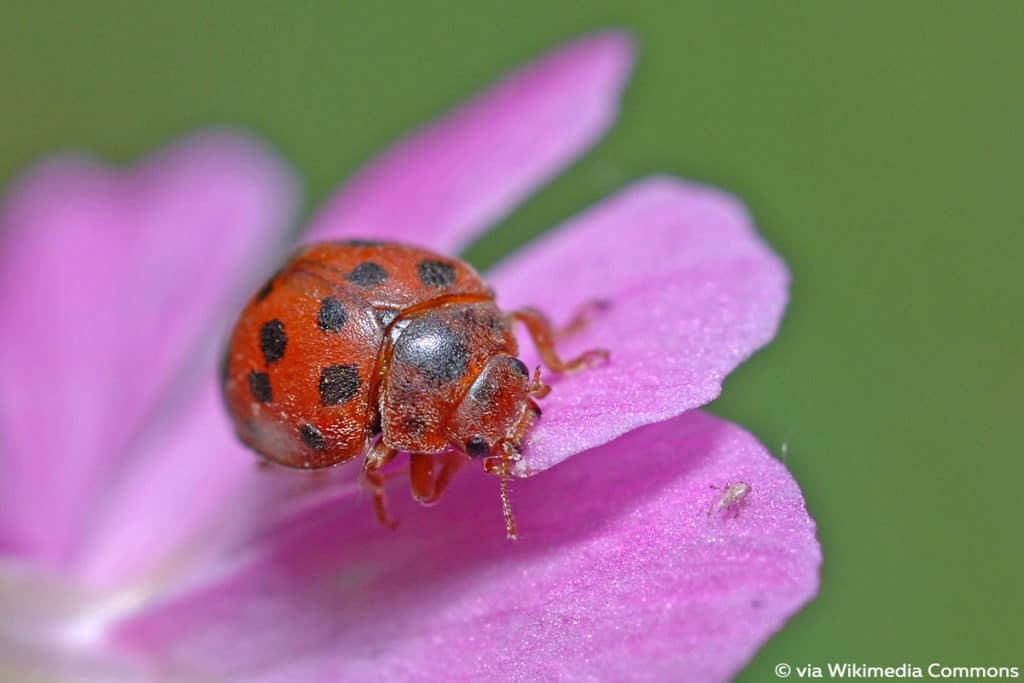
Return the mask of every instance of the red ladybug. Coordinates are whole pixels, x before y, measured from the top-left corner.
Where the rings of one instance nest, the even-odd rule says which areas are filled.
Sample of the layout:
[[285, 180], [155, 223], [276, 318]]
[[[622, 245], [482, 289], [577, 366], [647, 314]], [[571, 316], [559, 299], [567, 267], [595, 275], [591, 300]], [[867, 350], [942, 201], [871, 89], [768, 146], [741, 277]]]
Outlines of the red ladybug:
[[552, 345], [558, 334], [540, 312], [529, 307], [506, 314], [495, 305], [494, 293], [466, 263], [411, 246], [381, 242], [349, 241], [305, 245], [248, 301], [232, 333], [223, 368], [222, 387], [234, 426], [242, 441], [269, 461], [291, 468], [314, 469], [337, 465], [366, 452], [360, 480], [373, 494], [378, 518], [393, 527], [385, 507], [382, 468], [399, 452], [409, 452], [412, 495], [424, 505], [436, 502], [453, 473], [469, 458], [480, 459], [488, 472], [502, 477], [501, 497], [509, 538], [516, 534], [506, 491], [511, 464], [519, 459], [523, 438], [541, 411], [532, 397], [543, 397], [550, 389], [517, 358], [518, 347], [510, 325], [516, 320], [524, 322], [546, 365], [556, 371], [572, 371], [609, 356], [605, 350], [591, 350], [568, 362], [560, 360]]

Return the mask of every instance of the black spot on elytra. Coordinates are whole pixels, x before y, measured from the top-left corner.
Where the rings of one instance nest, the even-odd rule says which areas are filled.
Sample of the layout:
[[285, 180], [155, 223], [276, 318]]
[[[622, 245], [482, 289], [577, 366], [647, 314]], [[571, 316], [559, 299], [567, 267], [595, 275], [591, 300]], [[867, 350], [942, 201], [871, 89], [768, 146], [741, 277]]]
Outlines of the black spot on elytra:
[[280, 360], [284, 355], [288, 339], [282, 322], [278, 319], [274, 319], [263, 324], [260, 329], [260, 347], [264, 357], [265, 361], [268, 365]]
[[318, 324], [321, 330], [328, 332], [337, 332], [342, 329], [348, 317], [347, 312], [341, 300], [331, 297], [327, 297], [322, 301], [318, 317]]
[[369, 287], [378, 285], [384, 282], [388, 279], [388, 274], [379, 264], [369, 261], [360, 264], [346, 277], [349, 281], [361, 287]]
[[251, 394], [255, 399], [261, 403], [268, 404], [272, 402], [272, 389], [269, 376], [267, 373], [254, 370], [249, 373], [248, 382]]
[[386, 327], [392, 323], [399, 315], [399, 311], [392, 309], [377, 309], [375, 314], [378, 321], [382, 327]]
[[469, 350], [465, 339], [433, 315], [425, 315], [412, 321], [402, 332], [395, 345], [394, 356], [401, 362], [415, 366], [430, 378], [443, 383], [452, 381], [463, 376], [467, 370], [469, 355]]
[[438, 288], [453, 285], [456, 279], [456, 269], [451, 265], [444, 262], [432, 260], [423, 260], [418, 265], [418, 274], [421, 281], [425, 286]]
[[326, 406], [337, 405], [349, 401], [358, 394], [361, 382], [357, 367], [353, 365], [333, 365], [322, 369], [319, 385], [319, 389], [322, 404]]
[[324, 438], [320, 430], [310, 424], [304, 424], [300, 430], [300, 435], [304, 443], [310, 448], [314, 450], [323, 450], [325, 446]]

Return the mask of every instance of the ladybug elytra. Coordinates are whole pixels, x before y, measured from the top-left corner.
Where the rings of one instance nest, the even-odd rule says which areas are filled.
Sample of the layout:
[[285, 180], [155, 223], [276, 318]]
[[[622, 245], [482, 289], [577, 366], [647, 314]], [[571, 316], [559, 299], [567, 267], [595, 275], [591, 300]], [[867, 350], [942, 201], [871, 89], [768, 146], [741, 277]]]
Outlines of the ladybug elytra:
[[383, 468], [400, 452], [410, 453], [409, 470], [413, 496], [424, 505], [435, 502], [456, 470], [470, 459], [480, 460], [487, 471], [501, 477], [501, 495], [508, 536], [515, 539], [516, 530], [506, 492], [512, 464], [519, 459], [524, 437], [541, 411], [534, 399], [544, 397], [550, 389], [517, 358], [518, 350], [511, 323], [523, 321], [548, 368], [566, 373], [608, 356], [605, 350], [591, 350], [572, 360], [562, 361], [553, 348], [557, 333], [542, 314], [532, 307], [505, 313], [496, 306], [493, 292], [467, 263], [411, 246], [380, 242], [346, 241], [303, 246], [247, 303], [233, 331], [224, 364], [222, 386], [233, 424], [241, 440], [270, 462], [290, 468], [316, 469], [343, 463], [365, 453], [360, 482], [372, 492], [377, 515], [383, 523], [394, 526], [385, 506]]

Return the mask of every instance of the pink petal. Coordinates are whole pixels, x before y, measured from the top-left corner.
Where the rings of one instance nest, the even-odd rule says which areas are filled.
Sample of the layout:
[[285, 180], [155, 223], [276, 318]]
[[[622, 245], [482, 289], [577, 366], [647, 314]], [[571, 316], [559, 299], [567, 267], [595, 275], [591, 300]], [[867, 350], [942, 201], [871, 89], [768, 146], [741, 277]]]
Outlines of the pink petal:
[[560, 48], [514, 74], [452, 114], [405, 139], [361, 171], [327, 204], [305, 239], [312, 241], [361, 236], [423, 244], [439, 251], [455, 252], [595, 142], [611, 124], [617, 113], [619, 94], [628, 76], [633, 54], [631, 40], [619, 31], [584, 38]]
[[0, 336], [0, 456], [0, 548], [54, 566], [67, 565], [90, 521], [88, 514], [101, 508], [104, 487], [119, 476], [118, 464], [169, 391], [210, 368], [224, 311], [236, 302], [248, 279], [281, 246], [293, 204], [293, 179], [263, 146], [235, 134], [208, 134], [187, 139], [131, 170], [112, 169], [86, 158], [60, 158], [40, 164], [10, 190], [0, 208], [0, 312], [10, 333]]
[[[521, 540], [513, 544], [504, 539], [495, 481], [475, 468], [460, 475], [437, 509], [420, 509], [395, 485], [391, 499], [402, 526], [394, 533], [377, 525], [366, 498], [349, 496], [282, 523], [277, 531], [254, 545], [236, 549], [200, 586], [117, 627], [111, 642], [154, 663], [157, 670], [171, 677], [218, 680], [235, 676], [250, 681], [687, 680], [712, 681], [730, 678], [749, 660], [760, 645], [817, 592], [820, 548], [796, 483], [753, 437], [730, 423], [696, 412], [637, 431], [536, 478], [514, 482], [513, 502], [520, 518]], [[712, 487], [739, 481], [747, 482], [753, 490], [737, 509], [717, 507]]]
[[124, 464], [116, 485], [109, 486], [104, 504], [82, 546], [81, 559], [74, 569], [78, 579], [88, 585], [112, 587], [150, 576], [149, 590], [162, 590], [203, 566], [203, 560], [237, 535], [265, 525], [270, 513], [279, 514], [293, 505], [307, 507], [323, 497], [354, 490], [357, 484], [351, 467], [311, 473], [277, 469], [262, 470], [254, 453], [241, 444], [229, 423], [218, 383], [211, 369], [211, 378], [182, 420], [152, 431], [140, 444], [131, 461]]
[[218, 387], [212, 382], [198, 397], [183, 422], [147, 434], [132, 459], [124, 464], [116, 484], [108, 486], [107, 497], [82, 547], [81, 558], [74, 571], [81, 581], [94, 585], [115, 585], [171, 564], [171, 570], [159, 573], [173, 574], [173, 569], [195, 561], [206, 545], [203, 530], [209, 535], [232, 505], [239, 505], [234, 493], [259, 475], [254, 455], [239, 442], [228, 421]]
[[[664, 177], [641, 181], [513, 255], [487, 276], [497, 291], [499, 304], [509, 310], [533, 303], [561, 325], [586, 301], [607, 300], [611, 308], [595, 315], [587, 329], [558, 345], [565, 358], [590, 348], [608, 348], [612, 357], [607, 364], [566, 376], [548, 375], [554, 391], [541, 402], [544, 414], [529, 436], [520, 475], [538, 472], [644, 424], [663, 420], [712, 401], [719, 394], [724, 376], [775, 335], [788, 298], [788, 273], [783, 263], [757, 235], [747, 212], [735, 198], [713, 189]], [[532, 367], [538, 359], [525, 332], [520, 337], [524, 360]]]

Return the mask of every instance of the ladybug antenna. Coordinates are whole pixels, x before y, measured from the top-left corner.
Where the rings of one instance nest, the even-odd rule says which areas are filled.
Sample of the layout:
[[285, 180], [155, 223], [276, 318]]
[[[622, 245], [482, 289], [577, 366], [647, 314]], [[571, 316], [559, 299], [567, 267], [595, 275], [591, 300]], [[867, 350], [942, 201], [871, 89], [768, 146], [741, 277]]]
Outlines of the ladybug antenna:
[[520, 454], [510, 443], [506, 442], [503, 445], [504, 456], [501, 461], [500, 465], [501, 469], [501, 481], [500, 494], [504, 518], [506, 526], [507, 536], [508, 540], [517, 540], [518, 536], [516, 522], [511, 507], [509, 496], [509, 489], [508, 485], [511, 467], [513, 462], [519, 459]]
[[550, 393], [551, 388], [540, 380], [541, 368], [538, 364], [535, 369], [531, 382], [527, 385], [526, 389], [527, 393], [538, 398], [543, 398]]

